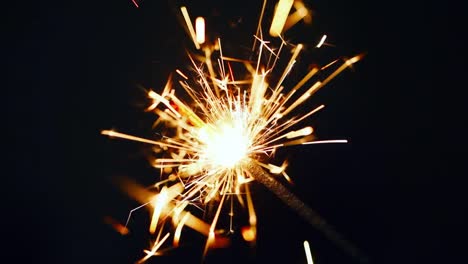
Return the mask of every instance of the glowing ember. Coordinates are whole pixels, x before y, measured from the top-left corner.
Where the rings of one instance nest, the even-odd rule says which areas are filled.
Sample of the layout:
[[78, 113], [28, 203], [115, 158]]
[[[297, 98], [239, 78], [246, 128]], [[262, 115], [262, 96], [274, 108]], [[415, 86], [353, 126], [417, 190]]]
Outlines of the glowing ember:
[[313, 264], [313, 261], [311, 252], [310, 247], [308, 241], [304, 241], [303, 245], [304, 245], [305, 252], [307, 261], [307, 264]]

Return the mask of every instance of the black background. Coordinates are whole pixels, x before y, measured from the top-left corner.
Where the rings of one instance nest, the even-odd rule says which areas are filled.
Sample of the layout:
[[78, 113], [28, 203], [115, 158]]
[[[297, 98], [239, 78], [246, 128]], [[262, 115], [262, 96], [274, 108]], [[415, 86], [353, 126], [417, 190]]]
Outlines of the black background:
[[[153, 117], [142, 112], [147, 103], [142, 87], [160, 89], [174, 69], [187, 64], [185, 51], [193, 47], [177, 18], [179, 6], [186, 4], [192, 17], [206, 16], [213, 32], [220, 34], [227, 50], [243, 50], [251, 45], [262, 1], [143, 1], [137, 9], [130, 0], [93, 2], [69, 1], [30, 4], [26, 2], [10, 3], [5, 10], [3, 29], [6, 36], [3, 49], [7, 64], [4, 111], [7, 115], [7, 143], [13, 143], [13, 148], [6, 149], [4, 161], [14, 169], [3, 172], [3, 188], [2, 232], [6, 247], [2, 258], [22, 263], [132, 263], [142, 255], [141, 249], [148, 246], [145, 235], [147, 215], [144, 211], [136, 214], [131, 235], [123, 238], [102, 221], [106, 215], [125, 222], [128, 211], [136, 205], [112, 184], [116, 176], [130, 177], [144, 184], [150, 184], [157, 173], [147, 164], [145, 147], [140, 144], [109, 139], [100, 135], [100, 130], [112, 128], [143, 136], [149, 135]], [[314, 12], [312, 26], [298, 25], [285, 35], [294, 43], [303, 42], [311, 45], [299, 62], [296, 76], [300, 76], [312, 62], [324, 63], [338, 57], [366, 53], [366, 57], [319, 92], [307, 106], [328, 105], [324, 111], [309, 120], [321, 138], [349, 138], [349, 145], [330, 145], [287, 149], [277, 154], [290, 160], [289, 175], [296, 181], [291, 190], [317, 211], [341, 233], [366, 253], [374, 263], [431, 263], [452, 258], [460, 247], [451, 247], [452, 252], [446, 253], [447, 244], [453, 241], [446, 232], [447, 227], [458, 229], [464, 219], [460, 188], [435, 176], [457, 173], [446, 166], [432, 139], [437, 122], [430, 107], [433, 103], [434, 74], [424, 67], [432, 63], [432, 54], [436, 53], [435, 42], [428, 40], [434, 35], [441, 39], [446, 31], [444, 24], [450, 13], [441, 7], [427, 3], [319, 0], [306, 2]], [[355, 263], [354, 259], [343, 252], [261, 186], [254, 185], [259, 227], [257, 246], [251, 249], [238, 240], [232, 248], [214, 251], [206, 258], [207, 262], [306, 263], [302, 242], [308, 239], [316, 263]], [[200, 245], [189, 244], [167, 256], [153, 259], [149, 263], [200, 262]], [[311, 46], [325, 33], [336, 47], [327, 47], [317, 53]], [[437, 20], [429, 20], [429, 12], [437, 10]]]

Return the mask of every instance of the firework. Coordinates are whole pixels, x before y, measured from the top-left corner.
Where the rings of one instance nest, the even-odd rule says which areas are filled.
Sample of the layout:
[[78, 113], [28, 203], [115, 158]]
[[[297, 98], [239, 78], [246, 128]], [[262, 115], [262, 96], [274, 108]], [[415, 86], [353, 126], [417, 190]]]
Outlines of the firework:
[[[284, 202], [323, 232], [328, 237], [353, 255], [357, 254], [355, 248], [344, 240], [314, 212], [279, 182], [281, 177], [291, 183], [291, 179], [286, 172], [287, 161], [279, 165], [268, 162], [278, 149], [289, 146], [328, 143], [347, 143], [346, 139], [332, 140], [316, 140], [311, 126], [299, 127], [306, 119], [325, 107], [320, 105], [305, 113], [298, 113], [297, 108], [342, 71], [359, 60], [362, 55], [346, 59], [326, 79], [313, 81], [313, 77], [320, 71], [338, 64], [338, 60], [321, 68], [312, 68], [294, 87], [289, 88], [282, 84], [293, 68], [304, 44], [292, 45], [283, 40], [282, 33], [300, 20], [310, 19], [307, 9], [301, 1], [280, 0], [276, 9], [269, 32], [271, 36], [279, 38], [281, 42], [278, 49], [273, 49], [263, 37], [261, 23], [263, 19], [266, 1], [263, 5], [254, 40], [253, 50], [257, 57], [254, 61], [223, 53], [221, 38], [210, 44], [205, 37], [205, 20], [200, 17], [196, 19], [195, 29], [186, 7], [181, 7], [181, 11], [194, 45], [199, 52], [189, 55], [194, 74], [187, 74], [177, 68], [175, 77], [170, 77], [162, 92], [148, 91], [148, 97], [152, 101], [147, 110], [159, 116], [154, 126], [162, 127], [165, 134], [157, 139], [148, 139], [105, 129], [102, 134], [112, 137], [137, 141], [153, 145], [156, 155], [152, 162], [155, 168], [161, 169], [163, 179], [155, 183], [155, 193], [128, 181], [124, 185], [128, 193], [152, 211], [149, 231], [155, 238], [152, 246], [141, 261], [145, 261], [153, 255], [160, 255], [164, 250], [179, 245], [183, 228], [188, 227], [207, 237], [204, 255], [211, 247], [223, 247], [229, 244], [228, 234], [234, 232], [232, 223], [234, 214], [234, 208], [239, 206], [247, 209], [249, 226], [242, 230], [242, 237], [249, 242], [255, 242], [257, 218], [249, 186], [253, 180], [260, 182], [273, 192]], [[280, 69], [277, 62], [283, 50], [291, 50], [292, 54], [284, 68]], [[206, 208], [210, 204], [216, 204], [214, 213], [200, 217], [193, 211]], [[218, 226], [219, 219], [225, 215], [230, 217], [229, 228]], [[178, 94], [182, 91], [191, 98], [185, 102]], [[243, 67], [245, 72], [233, 71], [235, 63]], [[322, 46], [326, 38], [325, 34], [316, 47]], [[271, 77], [280, 70], [279, 78]], [[293, 6], [297, 10], [289, 16]]]

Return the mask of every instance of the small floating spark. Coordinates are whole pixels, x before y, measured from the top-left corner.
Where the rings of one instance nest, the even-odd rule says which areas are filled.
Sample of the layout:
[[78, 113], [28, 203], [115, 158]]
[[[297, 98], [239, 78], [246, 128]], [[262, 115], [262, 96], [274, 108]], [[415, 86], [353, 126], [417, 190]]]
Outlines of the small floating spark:
[[327, 35], [323, 35], [321, 39], [317, 45], [316, 48], [319, 48], [324, 44], [327, 37]]

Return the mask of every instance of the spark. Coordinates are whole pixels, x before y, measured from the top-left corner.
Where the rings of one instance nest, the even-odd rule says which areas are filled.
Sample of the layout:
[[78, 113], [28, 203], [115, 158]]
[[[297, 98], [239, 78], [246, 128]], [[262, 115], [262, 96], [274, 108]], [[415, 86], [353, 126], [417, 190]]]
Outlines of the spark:
[[321, 141], [314, 141], [301, 143], [304, 145], [316, 144], [331, 143], [348, 143], [348, 140], [325, 140]]
[[178, 224], [174, 232], [174, 241], [173, 243], [174, 247], [178, 247], [181, 235], [182, 229], [185, 223], [188, 219], [190, 215], [191, 214], [185, 213], [184, 216]]
[[324, 44], [327, 37], [327, 35], [323, 35], [321, 39], [317, 45], [316, 48], [319, 48]]
[[276, 8], [273, 20], [269, 32], [271, 36], [276, 37], [280, 35], [282, 31], [288, 17], [288, 15], [292, 7], [294, 0], [280, 0]]
[[304, 244], [305, 254], [306, 254], [307, 264], [313, 264], [313, 261], [311, 252], [310, 248], [309, 243], [308, 241], [304, 241], [303, 246]]
[[205, 21], [203, 17], [197, 17], [195, 26], [196, 32], [196, 39], [197, 43], [202, 44], [205, 42]]
[[301, 1], [294, 1], [294, 7], [296, 10], [293, 14], [289, 15], [284, 25], [283, 30], [284, 31], [286, 31], [299, 22], [299, 21], [304, 20], [304, 22], [309, 23], [311, 22], [309, 10], [306, 7]]
[[[263, 4], [254, 40], [254, 49], [258, 41], [257, 59], [241, 58], [223, 51], [221, 38], [210, 44], [205, 37], [205, 21], [201, 16], [196, 19], [194, 29], [186, 7], [180, 8], [190, 36], [196, 48], [201, 54], [188, 54], [195, 75], [187, 75], [177, 68], [175, 76], [170, 76], [161, 93], [149, 90], [148, 97], [151, 102], [146, 110], [157, 115], [155, 127], [163, 127], [160, 139], [139, 137], [112, 130], [102, 130], [101, 134], [114, 138], [119, 138], [152, 145], [157, 156], [151, 158], [153, 167], [160, 169], [162, 178], [149, 190], [128, 180], [122, 184], [125, 191], [142, 205], [130, 211], [125, 227], [129, 223], [131, 212], [147, 206], [152, 213], [148, 232], [156, 237], [152, 247], [140, 261], [144, 262], [152, 256], [163, 254], [166, 242], [172, 236], [172, 247], [178, 247], [186, 226], [206, 237], [204, 256], [210, 248], [229, 246], [230, 240], [224, 229], [217, 225], [229, 214], [229, 233], [233, 232], [234, 207], [240, 206], [247, 209], [248, 225], [242, 228], [241, 234], [245, 241], [254, 243], [257, 235], [257, 218], [249, 184], [255, 180], [267, 187], [289, 206], [322, 232], [331, 240], [354, 256], [358, 255], [358, 251], [298, 198], [288, 191], [275, 176], [280, 175], [288, 182], [293, 183], [286, 171], [288, 161], [278, 165], [268, 162], [278, 149], [289, 146], [334, 143], [347, 143], [347, 139], [316, 140], [313, 127], [301, 123], [326, 107], [321, 105], [304, 112], [305, 102], [340, 73], [361, 59], [363, 55], [358, 55], [344, 61], [341, 66], [334, 66], [334, 62], [321, 68], [313, 67], [294, 87], [285, 81], [296, 65], [301, 52], [304, 48], [304, 44], [290, 45], [281, 36], [294, 0], [280, 0], [272, 20], [270, 35], [279, 37], [281, 41], [280, 48], [276, 50], [263, 36], [261, 25], [267, 0]], [[297, 16], [304, 18], [310, 13], [301, 2], [295, 5]], [[338, 68], [322, 80], [314, 77], [324, 69], [333, 66]], [[277, 62], [283, 51], [288, 49], [291, 53], [280, 70]], [[207, 213], [206, 208], [210, 205], [216, 205], [212, 213]], [[224, 210], [228, 204], [230, 209], [227, 215]], [[205, 217], [198, 217], [203, 210]], [[182, 90], [186, 96], [179, 96]]]
[[116, 231], [120, 234], [123, 235], [127, 235], [129, 232], [128, 228], [125, 226], [124, 226], [117, 221], [111, 217], [110, 216], [106, 216], [105, 218], [104, 216], [104, 222], [109, 225]]
[[197, 40], [197, 37], [191, 21], [186, 7], [184, 6], [183, 6], [180, 8], [189, 31], [195, 46], [198, 49], [200, 49], [200, 46]]
[[[264, 0], [262, 6], [261, 12], [260, 13], [259, 20], [257, 26], [256, 33], [255, 31], [255, 36], [259, 36], [262, 37], [262, 33], [261, 28], [262, 23], [265, 9], [266, 8], [267, 0]], [[256, 44], [257, 38], [254, 38], [254, 42], [252, 48], [252, 53], [255, 50], [256, 46]]]
[[139, 8], [139, 6], [137, 2], [135, 1], [137, 0], [132, 0], [132, 3], [136, 6], [134, 7]]
[[167, 233], [159, 242], [158, 239], [157, 239], [154, 245], [151, 250], [152, 251], [146, 250], [144, 251], [147, 255], [139, 261], [137, 262], [139, 263], [143, 263], [151, 257], [151, 256], [158, 255], [158, 254], [157, 250], [161, 247], [164, 242], [169, 238], [170, 234], [171, 233]]
[[183, 73], [178, 69], [176, 69], [176, 73], [177, 73], [186, 80], [190, 79]]

